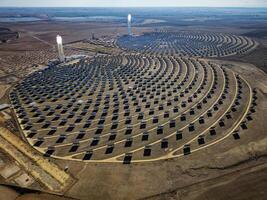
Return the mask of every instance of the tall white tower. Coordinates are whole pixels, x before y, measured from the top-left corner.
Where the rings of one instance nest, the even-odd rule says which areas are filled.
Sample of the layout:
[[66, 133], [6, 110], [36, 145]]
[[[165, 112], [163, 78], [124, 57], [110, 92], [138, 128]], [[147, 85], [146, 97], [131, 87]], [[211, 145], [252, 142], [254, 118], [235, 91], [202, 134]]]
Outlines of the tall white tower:
[[132, 35], [132, 31], [131, 24], [132, 18], [131, 14], [128, 14], [128, 35], [131, 36]]
[[59, 35], [57, 35], [56, 39], [57, 43], [59, 58], [60, 62], [64, 62], [65, 61], [65, 57], [63, 49], [63, 44], [62, 37]]

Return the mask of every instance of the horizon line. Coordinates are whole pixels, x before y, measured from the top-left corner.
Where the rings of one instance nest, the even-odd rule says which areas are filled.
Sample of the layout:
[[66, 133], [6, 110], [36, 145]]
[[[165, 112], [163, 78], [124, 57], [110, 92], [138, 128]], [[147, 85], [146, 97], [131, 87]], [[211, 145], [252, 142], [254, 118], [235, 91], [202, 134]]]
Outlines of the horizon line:
[[0, 8], [253, 8], [263, 8], [261, 9], [267, 8], [267, 6], [126, 6], [128, 7], [122, 6], [0, 6]]

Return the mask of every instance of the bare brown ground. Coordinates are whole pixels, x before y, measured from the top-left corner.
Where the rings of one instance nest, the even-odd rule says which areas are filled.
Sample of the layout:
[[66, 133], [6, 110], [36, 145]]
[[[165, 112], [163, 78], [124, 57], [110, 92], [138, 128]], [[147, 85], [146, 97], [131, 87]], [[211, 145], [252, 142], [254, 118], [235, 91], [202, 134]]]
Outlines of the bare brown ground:
[[70, 200], [73, 198], [62, 197], [48, 194], [44, 194], [40, 193], [42, 194], [28, 194], [20, 196], [17, 198], [15, 199], [18, 200]]
[[13, 189], [9, 187], [1, 185], [0, 186], [0, 199], [7, 200], [71, 200], [71, 198], [63, 197], [49, 194], [41, 193], [31, 193], [21, 194], [17, 192]]
[[15, 200], [19, 195], [16, 191], [10, 188], [4, 186], [0, 186], [0, 199], [11, 200]]
[[156, 200], [164, 200], [162, 199], [177, 200], [212, 200], [216, 199], [217, 200], [231, 199], [238, 200], [265, 200], [267, 196], [266, 192], [267, 182], [267, 171], [266, 166], [257, 167], [245, 169], [236, 173], [233, 173], [197, 184], [182, 188], [178, 190], [163, 194], [162, 194], [147, 198], [145, 199]]

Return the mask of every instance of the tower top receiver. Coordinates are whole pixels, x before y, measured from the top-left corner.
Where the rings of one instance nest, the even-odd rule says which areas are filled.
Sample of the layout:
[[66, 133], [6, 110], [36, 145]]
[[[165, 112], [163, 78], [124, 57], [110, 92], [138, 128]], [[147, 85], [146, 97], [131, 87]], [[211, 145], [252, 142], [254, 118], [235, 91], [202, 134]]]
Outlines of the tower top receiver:
[[62, 37], [59, 35], [58, 34], [56, 38], [57, 44], [62, 44]]
[[132, 18], [131, 14], [128, 14], [128, 22], [131, 22], [131, 18]]

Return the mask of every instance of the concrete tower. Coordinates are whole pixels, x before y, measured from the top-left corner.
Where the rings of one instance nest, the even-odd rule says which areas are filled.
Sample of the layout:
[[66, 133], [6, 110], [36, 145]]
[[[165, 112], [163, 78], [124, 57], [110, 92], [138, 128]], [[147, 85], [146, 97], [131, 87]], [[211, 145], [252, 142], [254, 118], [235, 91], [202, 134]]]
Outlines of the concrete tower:
[[131, 36], [132, 34], [131, 24], [132, 18], [131, 14], [128, 14], [128, 35]]
[[63, 46], [62, 37], [59, 35], [57, 35], [56, 39], [57, 43], [59, 58], [60, 62], [64, 62], [65, 60], [64, 51], [63, 50]]

